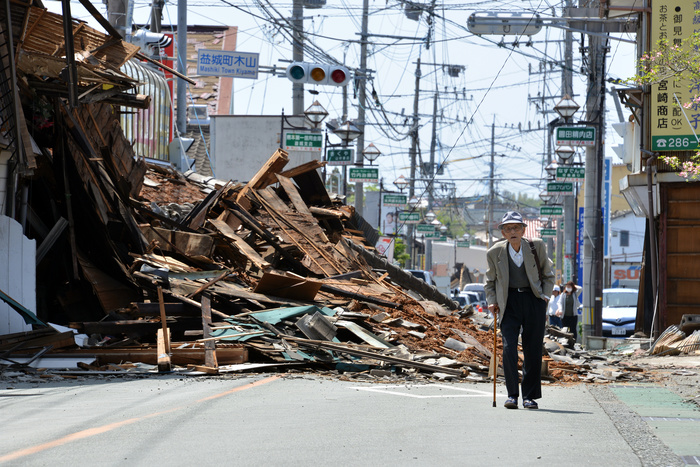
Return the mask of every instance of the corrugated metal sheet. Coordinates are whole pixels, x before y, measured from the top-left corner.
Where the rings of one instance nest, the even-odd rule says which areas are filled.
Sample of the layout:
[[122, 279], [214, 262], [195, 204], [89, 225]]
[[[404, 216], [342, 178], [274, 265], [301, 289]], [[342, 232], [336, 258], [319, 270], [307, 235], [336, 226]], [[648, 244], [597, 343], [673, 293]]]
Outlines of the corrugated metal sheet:
[[149, 108], [135, 111], [123, 107], [120, 122], [126, 137], [132, 143], [136, 155], [153, 159], [164, 160], [169, 160], [168, 147], [170, 140], [171, 104], [170, 91], [163, 72], [133, 59], [123, 65], [121, 69], [124, 73], [139, 81], [139, 84], [132, 93], [149, 95], [152, 99]]
[[[27, 238], [23, 235], [21, 225], [13, 219], [0, 214], [0, 290], [31, 311], [36, 311], [36, 268], [35, 264], [36, 242]], [[22, 332], [31, 331], [32, 327], [26, 324], [23, 318], [7, 304], [0, 300], [0, 335]]]

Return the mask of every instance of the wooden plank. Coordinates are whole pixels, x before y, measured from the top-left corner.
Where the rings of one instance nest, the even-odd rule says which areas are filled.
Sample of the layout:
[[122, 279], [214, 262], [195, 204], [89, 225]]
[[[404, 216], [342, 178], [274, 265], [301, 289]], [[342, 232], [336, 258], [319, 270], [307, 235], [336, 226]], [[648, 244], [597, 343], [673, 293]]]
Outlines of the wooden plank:
[[268, 269], [271, 265], [260, 256], [250, 245], [237, 235], [235, 233], [225, 222], [217, 219], [209, 219], [209, 223], [220, 233], [231, 241], [231, 245], [252, 262], [257, 267], [262, 270]]
[[292, 181], [288, 178], [281, 176], [278, 173], [277, 179], [282, 187], [289, 197], [297, 212], [311, 216], [312, 214], [308, 207], [301, 197], [296, 187]]
[[346, 212], [312, 206], [309, 206], [309, 211], [313, 214], [318, 217], [327, 217], [339, 219], [344, 219], [342, 218], [348, 219], [349, 217]]
[[300, 300], [313, 301], [321, 287], [322, 283], [314, 280], [289, 274], [278, 274], [270, 272], [266, 272], [258, 282], [253, 291], [256, 293], [263, 293], [267, 292], [272, 293], [279, 297], [286, 298], [291, 298]]
[[[210, 328], [211, 324], [211, 302], [208, 294], [203, 294], [201, 300], [202, 308], [201, 306], [202, 316], [203, 339], [207, 339], [211, 337], [211, 332]], [[207, 340], [205, 343], [205, 366], [212, 368], [218, 368], [216, 353], [216, 342], [213, 340]]]
[[270, 187], [266, 187], [265, 189], [258, 190], [255, 192], [271, 205], [270, 206], [280, 213], [284, 213], [291, 212], [290, 207], [280, 199], [276, 192]]
[[223, 199], [224, 203], [229, 207], [245, 226], [257, 234], [278, 252], [288, 261], [297, 267], [298, 271], [306, 271], [309, 269], [301, 263], [290, 251], [280, 245], [276, 237], [273, 235], [254, 217], [239, 204], [227, 199]]
[[164, 341], [165, 351], [168, 355], [171, 353], [170, 342], [169, 336], [170, 336], [167, 324], [167, 320], [165, 312], [164, 302], [162, 288], [159, 284], [157, 287], [158, 298], [159, 302], [160, 320], [162, 328]]
[[159, 372], [167, 372], [171, 371], [171, 362], [170, 355], [166, 351], [165, 346], [165, 342], [168, 341], [169, 343], [169, 333], [164, 333], [164, 330], [162, 329], [158, 329], [157, 336], [157, 364]]
[[323, 167], [328, 163], [324, 161], [314, 160], [308, 162], [287, 170], [279, 174], [287, 178], [292, 178]]
[[[71, 354], [82, 354], [95, 355], [100, 366], [108, 363], [139, 362], [150, 364], [157, 364], [157, 356], [152, 347], [123, 347], [110, 349], [98, 348], [71, 352]], [[204, 349], [202, 344], [196, 344], [189, 342], [174, 342], [172, 346], [171, 364], [180, 365], [186, 365], [190, 364], [201, 365], [204, 361]], [[224, 365], [244, 363], [248, 361], [248, 350], [241, 344], [221, 344], [217, 345], [217, 360], [220, 365]]]
[[239, 191], [236, 201], [240, 201], [250, 189], [258, 189], [263, 188], [272, 183], [271, 178], [275, 174], [280, 172], [283, 167], [287, 164], [289, 160], [287, 152], [281, 149], [277, 149], [273, 155], [268, 160], [248, 183]]

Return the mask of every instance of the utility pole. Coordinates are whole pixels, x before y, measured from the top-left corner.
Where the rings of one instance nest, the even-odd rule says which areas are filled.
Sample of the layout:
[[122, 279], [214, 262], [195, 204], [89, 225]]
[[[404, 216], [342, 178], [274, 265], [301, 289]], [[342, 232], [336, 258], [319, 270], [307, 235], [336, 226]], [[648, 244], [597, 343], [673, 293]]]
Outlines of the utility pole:
[[[368, 20], [369, 0], [363, 0], [362, 24], [361, 39], [360, 78], [358, 96], [359, 101], [357, 126], [361, 131], [357, 140], [356, 165], [363, 166], [363, 153], [365, 142], [365, 117], [366, 95], [367, 61], [368, 25]], [[355, 210], [358, 215], [362, 216], [363, 212], [364, 192], [362, 182], [356, 182], [355, 187]]]
[[[183, 76], [187, 75], [187, 0], [178, 0], [177, 45], [178, 65], [177, 69]], [[177, 84], [177, 116], [176, 120], [179, 137], [186, 133], [187, 83], [184, 79], [178, 77]]]
[[491, 227], [493, 216], [494, 190], [495, 162], [495, 116], [494, 114], [491, 130], [491, 143], [490, 166], [489, 187], [488, 210], [488, 217], [486, 223], [486, 233], [488, 237], [488, 248], [492, 247], [492, 242]]
[[[602, 183], [604, 158], [603, 153], [604, 107], [604, 77], [606, 45], [602, 37], [595, 35], [589, 35], [588, 70], [589, 74], [586, 105], [587, 122], [596, 128], [596, 144], [586, 148], [585, 164], [586, 170], [585, 180], [584, 215], [584, 253], [583, 302], [583, 341], [585, 346], [587, 337], [593, 335], [602, 335], [602, 284], [604, 248], [602, 217]], [[589, 29], [601, 29], [598, 23], [589, 24]]]
[[[438, 94], [437, 91], [434, 95], [433, 117], [430, 152], [429, 165], [429, 169], [427, 173], [428, 183], [428, 212], [432, 212], [434, 201], [434, 188], [435, 166], [436, 134], [436, 126], [438, 102]], [[432, 238], [427, 238], [425, 246], [425, 252], [426, 256], [425, 267], [426, 270], [432, 270]]]
[[[422, 75], [421, 68], [421, 61], [419, 56], [417, 63], [415, 74], [415, 88], [413, 108], [413, 114], [410, 132], [411, 138], [411, 145], [409, 149], [410, 163], [409, 193], [408, 197], [410, 201], [415, 195], [416, 162], [418, 138], [418, 121], [420, 80]], [[414, 224], [408, 224], [407, 235], [407, 253], [410, 259], [410, 268], [414, 269], [413, 239], [413, 235], [415, 227]]]
[[[303, 5], [302, 0], [293, 0], [292, 20], [291, 20], [293, 31], [293, 53], [292, 57], [294, 62], [303, 62], [304, 58], [303, 49]], [[303, 83], [292, 83], [293, 115], [297, 116], [304, 114], [304, 87]], [[280, 139], [284, 136], [280, 134]]]
[[126, 24], [127, 8], [128, 0], [107, 0], [108, 18], [109, 23], [120, 33], [123, 39], [127, 36], [127, 26], [128, 26], [130, 30], [130, 25]]
[[[575, 273], [574, 256], [576, 241], [576, 225], [577, 213], [575, 207], [575, 196], [573, 192], [572, 195], [563, 195], [564, 209], [564, 228], [563, 245], [559, 246], [559, 251], [562, 256], [556, 260], [562, 270], [562, 276], [567, 280], [573, 280]], [[562, 98], [566, 95], [573, 97], [572, 71], [573, 65], [572, 47], [573, 45], [573, 33], [569, 30], [565, 30], [564, 58], [564, 68], [562, 72]], [[566, 11], [573, 7], [573, 0], [566, 0]], [[564, 275], [567, 270], [573, 274], [569, 277]], [[573, 163], [573, 156], [568, 160]], [[567, 12], [565, 16], [570, 16]]]
[[161, 23], [162, 11], [164, 4], [164, 0], [154, 0], [152, 4], [152, 11], [151, 16], [150, 31], [156, 33], [161, 33]]

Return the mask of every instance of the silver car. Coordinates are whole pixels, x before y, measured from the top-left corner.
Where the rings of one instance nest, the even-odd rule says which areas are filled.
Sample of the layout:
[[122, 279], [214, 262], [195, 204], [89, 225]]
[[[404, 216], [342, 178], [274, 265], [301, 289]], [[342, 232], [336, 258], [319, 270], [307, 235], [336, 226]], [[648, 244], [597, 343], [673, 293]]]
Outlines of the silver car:
[[603, 290], [602, 331], [603, 337], [618, 337], [623, 338], [628, 337], [634, 334], [637, 311], [638, 290], [629, 288], [612, 288]]

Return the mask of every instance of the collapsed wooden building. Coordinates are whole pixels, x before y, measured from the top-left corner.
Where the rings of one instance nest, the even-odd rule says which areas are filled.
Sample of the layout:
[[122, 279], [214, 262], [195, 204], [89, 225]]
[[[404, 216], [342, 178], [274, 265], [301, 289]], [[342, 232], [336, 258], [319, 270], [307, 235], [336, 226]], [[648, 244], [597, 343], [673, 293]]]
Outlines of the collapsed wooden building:
[[[120, 126], [119, 112], [148, 106], [149, 96], [134, 93], [137, 82], [118, 69], [133, 56], [145, 60], [136, 47], [120, 39], [113, 31], [107, 36], [77, 21], [61, 17], [29, 3], [14, 0], [0, 14], [0, 97], [2, 190], [0, 232], [5, 269], [0, 272], [1, 315], [11, 324], [23, 319], [21, 332], [0, 332], [0, 368], [10, 365], [22, 367], [50, 356], [83, 358], [82, 367], [97, 368], [128, 362], [147, 362], [165, 370], [174, 365], [193, 365], [204, 372], [216, 372], [219, 366], [248, 362], [311, 365], [357, 371], [383, 366], [484, 380], [493, 351], [491, 322], [471, 309], [461, 310], [446, 296], [375, 254], [376, 233], [351, 208], [330, 197], [317, 170], [323, 165], [317, 161], [288, 169], [286, 152], [249, 156], [261, 159], [259, 173], [245, 184], [176, 171], [170, 164], [138, 156]], [[568, 365], [570, 348], [555, 343], [551, 352], [563, 354], [561, 365]]]

